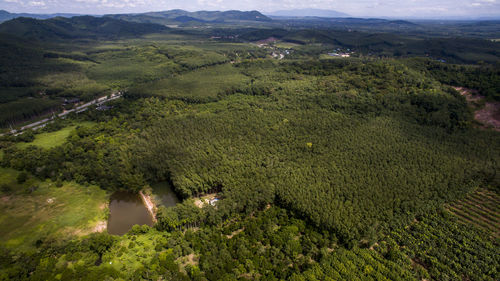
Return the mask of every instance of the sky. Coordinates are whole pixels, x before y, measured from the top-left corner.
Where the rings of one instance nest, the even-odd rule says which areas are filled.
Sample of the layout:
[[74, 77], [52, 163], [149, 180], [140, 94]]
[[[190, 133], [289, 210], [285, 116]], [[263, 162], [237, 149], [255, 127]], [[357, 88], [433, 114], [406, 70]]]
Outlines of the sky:
[[500, 0], [306, 0], [179, 0], [42, 0], [0, 0], [0, 9], [6, 10], [10, 12], [49, 13], [69, 13], [92, 14], [121, 13], [135, 13], [151, 11], [161, 11], [175, 9], [182, 9], [190, 11], [205, 10], [257, 10], [265, 13], [280, 10], [311, 8], [335, 10], [357, 17], [381, 17], [404, 18], [434, 18], [438, 19], [451, 18], [467, 18], [490, 17], [500, 18]]

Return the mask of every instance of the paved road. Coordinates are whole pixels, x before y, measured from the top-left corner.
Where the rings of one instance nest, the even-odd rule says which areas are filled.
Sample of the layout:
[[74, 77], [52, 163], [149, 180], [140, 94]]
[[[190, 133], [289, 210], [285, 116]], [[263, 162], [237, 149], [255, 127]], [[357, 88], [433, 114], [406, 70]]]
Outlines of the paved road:
[[[58, 114], [57, 117], [61, 118], [65, 118], [65, 116], [69, 114], [74, 112], [79, 113], [87, 110], [90, 106], [94, 105], [98, 106], [110, 101], [115, 100], [122, 97], [122, 95], [119, 91], [118, 93], [114, 93], [109, 96], [100, 97], [77, 107], [73, 109], [63, 111], [63, 112]], [[52, 121], [56, 116], [52, 116], [53, 117], [43, 119], [24, 126], [17, 130], [13, 130], [9, 132], [16, 136], [21, 134], [27, 129], [31, 129], [36, 130], [42, 128], [46, 126], [48, 122]], [[5, 134], [0, 134], [1, 137]]]

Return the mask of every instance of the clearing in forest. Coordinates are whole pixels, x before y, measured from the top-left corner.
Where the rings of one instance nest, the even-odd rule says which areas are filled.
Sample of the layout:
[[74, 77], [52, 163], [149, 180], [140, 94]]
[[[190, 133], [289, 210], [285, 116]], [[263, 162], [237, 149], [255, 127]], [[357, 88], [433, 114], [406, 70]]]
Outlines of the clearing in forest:
[[194, 204], [199, 208], [201, 208], [206, 205], [215, 205], [215, 203], [217, 200], [217, 193], [213, 193], [211, 194], [207, 194], [198, 198], [194, 201]]
[[84, 235], [96, 231], [104, 231], [103, 224], [106, 219], [108, 196], [107, 192], [96, 186], [84, 186], [71, 182], [66, 182], [60, 187], [49, 181], [41, 181], [31, 176], [23, 183], [18, 183], [16, 179], [20, 172], [10, 169], [0, 168], [0, 180], [1, 184], [0, 197], [0, 245], [21, 249], [26, 249], [34, 246], [37, 240], [49, 238], [61, 238], [60, 234], [67, 235]]
[[469, 223], [492, 232], [495, 237], [500, 237], [500, 196], [494, 192], [484, 189], [479, 189], [474, 192], [470, 193], [467, 197], [462, 200], [453, 203], [447, 206], [447, 209], [459, 218], [459, 220], [465, 223]]
[[466, 97], [467, 101], [471, 106], [474, 110], [474, 119], [480, 123], [486, 128], [492, 128], [497, 131], [500, 131], [500, 102], [492, 101], [484, 101], [485, 97], [478, 94], [477, 91], [460, 87], [454, 87], [461, 95]]
[[46, 132], [35, 135], [35, 139], [31, 142], [25, 143], [26, 142], [21, 142], [16, 145], [17, 147], [22, 149], [32, 145], [43, 148], [47, 149], [55, 147], [63, 144], [72, 131], [78, 126], [82, 126], [89, 127], [93, 125], [93, 122], [81, 122], [76, 125], [66, 127], [57, 131], [51, 132]]

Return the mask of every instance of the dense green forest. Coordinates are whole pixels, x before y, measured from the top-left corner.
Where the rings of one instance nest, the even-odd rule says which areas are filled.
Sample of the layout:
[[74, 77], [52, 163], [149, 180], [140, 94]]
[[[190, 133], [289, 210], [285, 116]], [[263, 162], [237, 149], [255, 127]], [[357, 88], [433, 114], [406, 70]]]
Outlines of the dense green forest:
[[[87, 101], [114, 91], [137, 87], [144, 90], [143, 83], [157, 81], [152, 87], [161, 89], [178, 98], [184, 95], [171, 92], [181, 86], [172, 87], [171, 77], [196, 69], [199, 76], [178, 77], [191, 80], [206, 76], [202, 67], [255, 58], [270, 58], [277, 54], [283, 54], [289, 60], [316, 60], [337, 49], [350, 50], [352, 56], [366, 59], [424, 57], [422, 61], [413, 61], [407, 65], [419, 71], [427, 71], [442, 83], [478, 88], [489, 96], [495, 96], [498, 92], [498, 42], [489, 40], [485, 30], [480, 37], [461, 37], [455, 38], [437, 37], [425, 31], [419, 31], [422, 36], [409, 36], [381, 28], [376, 32], [359, 29], [353, 32], [334, 27], [310, 28], [305, 24], [300, 28], [285, 29], [273, 25], [264, 27], [249, 27], [245, 17], [256, 17], [252, 14], [215, 14], [191, 15], [195, 17], [222, 17], [220, 24], [207, 28], [170, 28], [128, 16], [112, 16], [97, 18], [86, 16], [67, 18], [58, 17], [45, 20], [26, 18], [16, 18], [0, 24], [0, 62], [3, 67], [0, 71], [0, 109], [0, 126], [4, 128], [43, 116], [53, 111], [62, 110], [62, 98], [77, 98]], [[240, 87], [240, 78], [222, 76], [218, 79], [236, 81], [234, 87]], [[260, 46], [255, 43], [272, 38], [268, 45]], [[215, 96], [222, 90], [216, 87], [211, 91]], [[393, 26], [390, 22], [381, 21], [379, 25]], [[239, 17], [243, 17], [241, 25], [233, 21]], [[225, 19], [231, 21], [231, 28], [224, 24]], [[172, 14], [182, 16], [179, 11]], [[164, 17], [171, 18], [168, 12]], [[131, 21], [116, 19], [123, 18]]]
[[[423, 216], [409, 228], [398, 228], [372, 248], [358, 248], [347, 249], [338, 245], [337, 237], [325, 231], [321, 232], [281, 208], [273, 207], [253, 216], [220, 225], [182, 231], [166, 231], [162, 228], [134, 227], [127, 235], [119, 237], [102, 234], [94, 234], [76, 241], [56, 240], [40, 242], [35, 253], [14, 255], [3, 248], [1, 268], [3, 280], [45, 280], [49, 279], [72, 280], [120, 279], [139, 280], [270, 280], [418, 280], [424, 279], [441, 280], [457, 280], [466, 275], [469, 280], [497, 280], [499, 276], [498, 242], [491, 241], [487, 234], [459, 223], [445, 213]], [[446, 242], [436, 238], [446, 236]]]
[[[200, 17], [227, 17], [234, 23], [235, 14], [179, 14], [220, 23], [213, 28], [167, 28], [141, 22], [142, 18], [125, 16], [57, 18], [44, 21], [23, 18], [0, 24], [0, 44], [2, 68], [0, 72], [0, 124], [5, 128], [72, 107], [61, 101], [70, 97], [87, 101], [119, 91], [124, 96], [99, 107], [57, 118], [38, 130], [0, 136], [0, 209], [11, 212], [13, 199], [26, 204], [14, 218], [0, 217], [0, 239], [0, 280], [461, 280], [500, 280], [500, 242], [497, 229], [500, 176], [500, 132], [486, 128], [474, 119], [476, 109], [453, 86], [477, 90], [483, 104], [499, 102], [500, 79], [498, 43], [476, 38], [405, 37], [405, 43], [390, 43], [404, 37], [399, 33], [370, 33], [364, 28], [354, 32], [314, 28], [304, 23], [301, 29], [245, 26], [223, 26], [224, 20]], [[183, 201], [170, 208], [161, 206], [156, 210], [154, 226], [135, 226], [124, 236], [111, 235], [93, 228], [110, 206], [101, 202], [117, 189], [149, 195], [152, 184], [166, 181]], [[207, 193], [217, 198], [216, 203], [196, 204]], [[29, 230], [27, 235], [16, 237], [14, 224]], [[344, 58], [327, 55], [333, 51], [350, 53]], [[41, 225], [25, 224], [38, 217]], [[74, 195], [59, 199], [58, 192]], [[472, 211], [461, 209], [465, 203]], [[33, 33], [33, 23], [40, 31]]]

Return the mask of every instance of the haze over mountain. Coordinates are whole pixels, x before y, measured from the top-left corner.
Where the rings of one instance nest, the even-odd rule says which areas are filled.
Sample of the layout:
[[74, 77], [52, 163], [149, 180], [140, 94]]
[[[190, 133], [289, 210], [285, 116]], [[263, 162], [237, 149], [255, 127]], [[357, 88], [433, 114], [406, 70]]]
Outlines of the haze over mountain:
[[164, 31], [169, 28], [164, 26], [155, 24], [130, 22], [106, 17], [79, 16], [70, 18], [60, 17], [42, 20], [31, 18], [22, 17], [10, 20], [0, 24], [0, 33], [13, 35], [29, 39], [42, 39], [40, 40], [53, 39], [96, 38], [114, 38], [134, 36], [139, 36], [144, 34]]
[[345, 17], [349, 17], [349, 15], [344, 13], [333, 10], [315, 9], [310, 8], [308, 9], [302, 9], [284, 10], [280, 10], [272, 12], [266, 13], [266, 14], [271, 16], [288, 17], [325, 17], [330, 18]]
[[355, 17], [374, 17], [444, 19], [456, 18], [463, 19], [471, 19], [499, 17], [500, 13], [500, 1], [496, 0], [408, 0], [394, 1], [384, 0], [372, 1], [360, 0], [344, 1], [322, 0], [308, 1], [286, 0], [267, 1], [259, 0], [250, 1], [244, 0], [219, 0], [215, 1], [201, 0], [186, 0], [180, 1], [158, 0], [77, 0], [6, 0], [0, 2], [0, 9], [18, 13], [42, 13], [46, 14], [57, 13], [101, 14], [138, 13], [176, 9], [180, 9], [188, 11], [196, 11], [205, 10], [209, 11], [244, 10], [248, 11], [255, 10], [268, 12], [286, 10], [317, 9], [341, 11]]
[[[140, 13], [109, 14], [104, 16], [109, 18], [120, 19], [128, 21], [143, 23], [153, 23], [165, 25], [168, 24], [176, 24], [190, 22], [215, 22], [219, 23], [231, 21], [271, 21], [270, 18], [257, 11], [239, 11], [235, 10], [225, 11], [201, 11], [191, 12], [178, 9], [165, 11]], [[76, 16], [82, 16], [88, 14], [68, 14], [64, 13], [48, 14], [14, 13], [3, 10], [0, 10], [0, 23], [9, 20], [21, 17], [37, 19], [48, 19], [58, 17], [64, 17], [68, 18]]]
[[77, 16], [80, 14], [64, 13], [45, 14], [41, 14], [21, 13], [11, 13], [7, 11], [4, 10], [0, 10], [0, 22], [2, 22], [16, 18], [21, 17], [25, 17], [39, 19], [47, 19], [57, 17], [70, 17]]
[[257, 11], [238, 11], [234, 10], [228, 11], [204, 11], [190, 12], [183, 10], [178, 9], [174, 10], [136, 14], [120, 14], [104, 15], [107, 17], [135, 22], [163, 24], [173, 24], [189, 22], [219, 22], [217, 23], [232, 21], [271, 21], [271, 19]]

